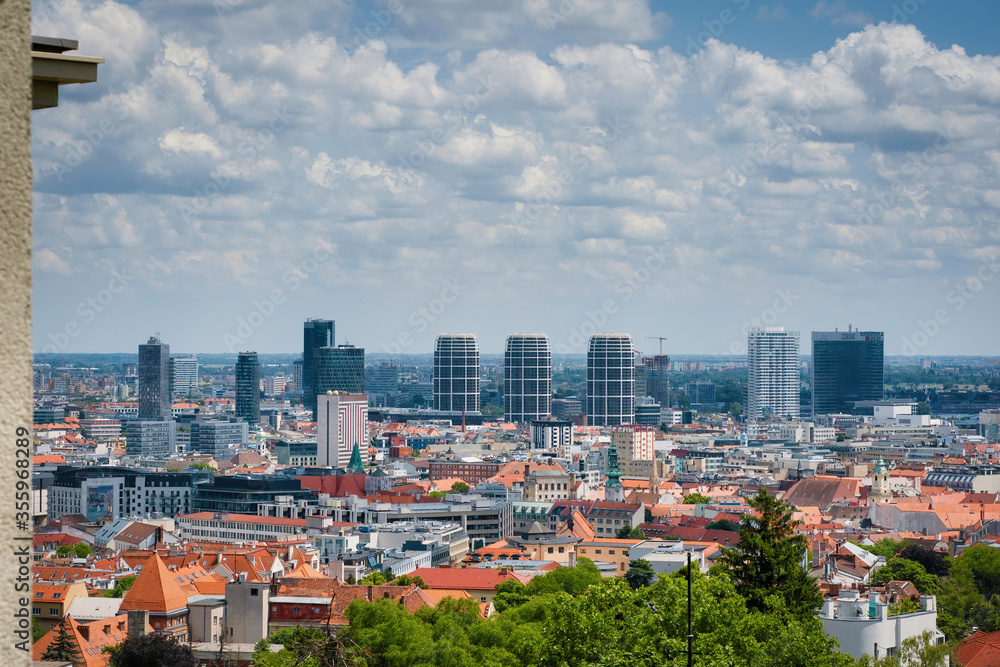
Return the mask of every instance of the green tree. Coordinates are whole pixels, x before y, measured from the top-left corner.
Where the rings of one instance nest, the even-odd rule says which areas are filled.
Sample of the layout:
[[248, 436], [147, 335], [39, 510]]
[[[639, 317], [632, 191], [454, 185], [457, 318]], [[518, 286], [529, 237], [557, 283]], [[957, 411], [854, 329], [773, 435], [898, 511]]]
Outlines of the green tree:
[[932, 409], [929, 403], [921, 401], [917, 403], [916, 410], [917, 408], [917, 415], [932, 415]]
[[707, 504], [711, 502], [711, 498], [710, 498], [699, 493], [692, 493], [683, 497], [683, 504]]
[[645, 533], [641, 528], [634, 528], [628, 525], [624, 525], [616, 533], [616, 539], [640, 539], [644, 540], [648, 538]]
[[903, 549], [911, 544], [909, 541], [896, 541], [885, 538], [870, 546], [857, 544], [857, 545], [873, 554], [886, 558], [887, 560], [897, 556]]
[[760, 515], [750, 514], [744, 515], [741, 520], [738, 542], [731, 548], [724, 548], [716, 566], [729, 570], [737, 592], [744, 597], [749, 608], [764, 611], [769, 608], [768, 597], [779, 596], [783, 602], [783, 606], [794, 618], [803, 619], [815, 616], [815, 611], [823, 602], [817, 584], [808, 575], [802, 563], [806, 550], [806, 538], [794, 532], [798, 523], [792, 519], [793, 508], [785, 502], [768, 495], [762, 487], [748, 503]]
[[74, 555], [78, 558], [85, 558], [91, 555], [92, 551], [91, 546], [84, 542], [80, 542], [73, 546], [73, 551]]
[[460, 481], [453, 483], [451, 488], [450, 493], [455, 493], [464, 494], [470, 492], [470, 487], [467, 483]]
[[652, 511], [648, 506], [644, 510], [644, 523], [654, 523], [654, 517]]
[[386, 574], [378, 570], [374, 570], [366, 575], [358, 581], [358, 585], [385, 585], [388, 580]]
[[183, 644], [173, 637], [157, 633], [149, 633], [137, 638], [128, 638], [118, 646], [117, 650], [111, 651], [110, 667], [196, 667], [199, 663], [189, 644]]
[[723, 519], [708, 523], [705, 527], [710, 530], [723, 530], [735, 532], [739, 530], [739, 525], [734, 521], [727, 519]]
[[69, 624], [65, 616], [57, 626], [57, 631], [53, 640], [43, 653], [41, 657], [43, 661], [64, 661], [71, 662], [75, 665], [83, 665], [84, 661], [78, 645], [70, 630]]
[[744, 409], [741, 403], [737, 401], [735, 401], [729, 404], [728, 408], [733, 417], [738, 420], [743, 414]]
[[43, 637], [46, 633], [45, 629], [41, 625], [35, 617], [32, 617], [32, 643], [36, 642]]
[[424, 589], [428, 589], [429, 587], [420, 576], [411, 577], [408, 575], [402, 575], [391, 581], [391, 584], [395, 586], [406, 586], [415, 585], [419, 588]]
[[638, 559], [629, 561], [629, 568], [625, 576], [627, 582], [631, 588], [636, 589], [650, 586], [656, 580], [656, 574], [653, 570], [649, 562], [643, 559]]
[[496, 611], [501, 613], [507, 610], [521, 605], [529, 601], [532, 597], [528, 594], [526, 585], [515, 579], [508, 578], [495, 586], [495, 595], [493, 599], [493, 604]]
[[106, 597], [117, 598], [124, 597], [125, 593], [131, 588], [135, 581], [136, 577], [135, 575], [128, 575], [118, 580], [114, 588], [106, 593]]
[[902, 558], [920, 563], [929, 574], [940, 577], [946, 576], [949, 573], [951, 561], [946, 555], [928, 548], [924, 546], [911, 544], [901, 549], [897, 555]]
[[890, 581], [907, 581], [912, 582], [919, 592], [925, 595], [936, 594], [940, 591], [940, 583], [937, 577], [928, 573], [919, 562], [897, 557], [889, 559], [885, 565], [877, 570], [870, 578], [871, 585], [883, 586]]
[[572, 596], [582, 595], [591, 587], [600, 582], [602, 578], [600, 571], [589, 558], [580, 558], [575, 567], [559, 567], [542, 576], [533, 577], [527, 586], [527, 593], [532, 596], [551, 593], [564, 592]]

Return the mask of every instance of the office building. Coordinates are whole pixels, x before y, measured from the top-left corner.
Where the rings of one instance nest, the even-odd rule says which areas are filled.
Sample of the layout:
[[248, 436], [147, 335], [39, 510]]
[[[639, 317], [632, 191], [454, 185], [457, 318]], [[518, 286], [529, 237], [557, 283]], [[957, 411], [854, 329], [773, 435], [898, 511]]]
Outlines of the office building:
[[125, 429], [126, 452], [128, 456], [165, 458], [176, 452], [175, 431], [176, 426], [174, 420], [140, 419], [126, 420]]
[[365, 394], [351, 394], [332, 391], [317, 397], [318, 402], [316, 415], [317, 429], [317, 464], [321, 466], [348, 467], [355, 443], [366, 452], [363, 460], [367, 460], [367, 450], [369, 441], [367, 424], [368, 418], [368, 402]]
[[670, 363], [670, 355], [656, 355], [643, 358], [644, 374], [643, 381], [644, 387], [639, 387], [645, 391], [639, 396], [651, 396], [655, 402], [665, 407], [670, 406], [670, 383], [669, 379]]
[[301, 383], [304, 407], [315, 412], [317, 392], [312, 388], [315, 375], [314, 362], [316, 350], [323, 347], [330, 347], [335, 345], [335, 323], [331, 320], [309, 319], [304, 324], [302, 371]]
[[242, 419], [249, 424], [257, 425], [260, 420], [260, 367], [257, 352], [241, 352], [238, 356], [235, 372], [236, 377], [235, 402], [235, 411], [236, 417]]
[[237, 454], [239, 449], [246, 447], [249, 437], [249, 424], [239, 419], [207, 419], [194, 421], [189, 424], [190, 432], [189, 450], [212, 456], [215, 460], [222, 460], [231, 458]]
[[181, 396], [185, 396], [199, 393], [199, 372], [198, 359], [196, 355], [170, 356], [171, 376], [171, 394]]
[[504, 414], [507, 421], [518, 423], [524, 423], [544, 418], [551, 413], [551, 353], [549, 340], [546, 334], [515, 334], [508, 337], [506, 343], [504, 373]]
[[542, 419], [530, 422], [529, 432], [532, 450], [540, 450], [561, 453], [567, 452], [572, 444], [572, 422], [553, 419]]
[[211, 512], [258, 515], [262, 506], [276, 503], [279, 497], [289, 497], [293, 503], [315, 499], [314, 493], [308, 489], [303, 489], [301, 482], [297, 479], [273, 476], [222, 475], [214, 477], [211, 481], [195, 486], [191, 501], [191, 513], [204, 512]]
[[138, 414], [139, 418], [168, 419], [171, 415], [169, 345], [161, 343], [158, 335], [149, 338], [147, 344], [140, 344], [138, 351]]
[[813, 415], [849, 413], [853, 407], [850, 403], [883, 399], [884, 384], [884, 332], [852, 331], [812, 332], [812, 393]]
[[587, 361], [587, 413], [588, 424], [598, 426], [629, 424], [634, 423], [634, 371], [632, 338], [627, 334], [596, 334], [590, 338]]
[[357, 394], [365, 394], [365, 385], [364, 362], [365, 350], [351, 345], [340, 345], [317, 348], [314, 352], [313, 362], [314, 374], [313, 387], [318, 396], [330, 391]]
[[799, 353], [799, 333], [785, 330], [781, 327], [751, 328], [748, 333], [748, 357], [747, 420], [754, 420], [772, 416], [779, 417], [799, 417], [799, 390], [800, 386]]
[[706, 381], [692, 381], [687, 384], [686, 390], [689, 401], [691, 405], [710, 405], [716, 403], [716, 384]]
[[388, 363], [382, 363], [365, 367], [365, 393], [370, 394], [390, 394], [399, 391], [399, 367], [394, 364]]
[[93, 522], [111, 522], [122, 517], [147, 518], [153, 516], [173, 517], [191, 511], [192, 490], [206, 474], [189, 472], [157, 472], [136, 468], [109, 466], [67, 467], [58, 467], [48, 487], [48, 519], [53, 521], [65, 514], [82, 514]]
[[300, 358], [294, 361], [292, 367], [292, 374], [291, 379], [292, 389], [300, 394], [302, 393], [303, 387], [303, 360]]
[[433, 380], [433, 406], [436, 410], [478, 412], [480, 403], [480, 366], [478, 341], [474, 334], [442, 334], [437, 337], [435, 346]]

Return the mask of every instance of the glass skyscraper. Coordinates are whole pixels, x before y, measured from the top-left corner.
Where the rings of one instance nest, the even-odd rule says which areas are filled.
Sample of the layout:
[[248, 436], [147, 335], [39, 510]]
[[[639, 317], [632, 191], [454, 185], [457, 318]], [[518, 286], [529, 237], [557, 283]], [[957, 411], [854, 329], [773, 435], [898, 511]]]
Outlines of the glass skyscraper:
[[364, 370], [365, 349], [349, 345], [320, 347], [315, 350], [313, 359], [314, 369], [313, 385], [315, 388], [314, 395], [324, 394], [329, 391], [336, 391], [354, 394], [365, 394], [365, 379]]
[[437, 410], [478, 412], [480, 407], [480, 368], [479, 347], [477, 339], [474, 334], [442, 334], [437, 337], [435, 346], [433, 382], [433, 407]]
[[309, 319], [304, 324], [302, 371], [302, 385], [303, 405], [315, 414], [317, 393], [314, 389], [313, 384], [315, 376], [314, 361], [315, 351], [322, 347], [329, 347], [335, 345], [335, 322], [331, 320]]
[[235, 372], [236, 376], [236, 394], [235, 415], [249, 424], [256, 425], [260, 420], [260, 368], [257, 352], [241, 352], [238, 356]]
[[635, 419], [635, 372], [632, 337], [627, 334], [597, 334], [590, 337], [587, 361], [587, 406], [586, 413], [589, 425], [606, 426], [633, 424]]
[[850, 412], [849, 402], [879, 400], [884, 397], [884, 333], [871, 331], [852, 331], [845, 332], [812, 332], [812, 402], [814, 415], [845, 413]]
[[544, 334], [513, 334], [507, 338], [505, 354], [504, 377], [504, 403], [505, 419], [512, 422], [521, 423], [542, 419], [551, 413], [551, 351], [548, 337]]
[[138, 345], [138, 418], [167, 419], [171, 418], [170, 373], [170, 360], [169, 345], [162, 344], [158, 334], [149, 338], [148, 343]]

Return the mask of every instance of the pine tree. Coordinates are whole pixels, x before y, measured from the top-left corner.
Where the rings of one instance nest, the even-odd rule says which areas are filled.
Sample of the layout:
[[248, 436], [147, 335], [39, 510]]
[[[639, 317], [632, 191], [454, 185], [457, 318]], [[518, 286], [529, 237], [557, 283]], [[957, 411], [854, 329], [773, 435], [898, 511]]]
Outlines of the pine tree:
[[69, 625], [65, 617], [59, 623], [56, 637], [41, 656], [43, 661], [69, 661], [76, 665], [83, 665], [83, 657], [75, 640], [69, 630]]
[[719, 561], [729, 568], [736, 590], [746, 598], [748, 608], [767, 611], [766, 597], [777, 594], [784, 599], [786, 609], [798, 618], [804, 619], [815, 615], [815, 609], [822, 604], [822, 597], [814, 580], [810, 578], [802, 563], [807, 544], [804, 536], [795, 533], [796, 522], [792, 520], [793, 509], [790, 505], [769, 495], [762, 487], [756, 496], [748, 502], [760, 515], [745, 515], [740, 524], [738, 541], [731, 550], [724, 548]]

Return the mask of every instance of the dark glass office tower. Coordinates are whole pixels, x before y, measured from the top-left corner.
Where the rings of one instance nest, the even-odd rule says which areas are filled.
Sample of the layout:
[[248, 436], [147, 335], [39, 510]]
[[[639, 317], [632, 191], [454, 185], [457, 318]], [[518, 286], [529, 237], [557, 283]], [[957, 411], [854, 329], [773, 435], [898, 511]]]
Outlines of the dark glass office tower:
[[357, 394], [365, 394], [365, 382], [364, 369], [365, 349], [350, 345], [320, 347], [315, 351], [313, 360], [314, 372], [313, 385], [315, 389], [313, 399], [320, 394], [324, 394], [328, 391], [336, 391]]
[[137, 383], [138, 387], [138, 418], [165, 419], [171, 418], [170, 371], [170, 362], [169, 345], [162, 344], [158, 335], [149, 338], [147, 344], [138, 345]]
[[304, 324], [304, 337], [302, 367], [302, 385], [303, 405], [315, 414], [317, 393], [313, 386], [315, 375], [314, 361], [315, 351], [322, 347], [329, 347], [335, 345], [335, 322], [331, 320], [309, 319]]
[[236, 401], [235, 406], [236, 416], [254, 426], [260, 422], [260, 368], [257, 352], [241, 352], [238, 356], [235, 373], [236, 377]]
[[843, 332], [812, 332], [812, 399], [814, 416], [848, 412], [850, 408], [846, 403], [856, 401], [879, 400], [883, 398], [884, 380], [884, 332], [852, 331]]

